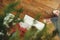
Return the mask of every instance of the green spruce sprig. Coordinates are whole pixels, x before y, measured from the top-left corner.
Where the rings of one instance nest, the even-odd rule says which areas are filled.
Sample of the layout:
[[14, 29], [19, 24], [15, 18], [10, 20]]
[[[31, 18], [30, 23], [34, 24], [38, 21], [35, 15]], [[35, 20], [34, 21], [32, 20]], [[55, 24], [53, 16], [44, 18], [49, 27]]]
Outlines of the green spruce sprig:
[[16, 32], [12, 34], [12, 36], [8, 39], [11, 40], [20, 40], [20, 33], [18, 29], [16, 27]]
[[19, 4], [18, 0], [17, 2], [14, 2], [9, 4], [5, 7], [4, 12], [5, 15], [14, 11], [16, 11], [16, 8], [15, 7]]
[[24, 20], [22, 19], [18, 20], [18, 19], [20, 15], [23, 11], [25, 9], [21, 8], [17, 10], [17, 13], [14, 18], [13, 22], [18, 23], [22, 21]]
[[36, 20], [39, 20], [41, 15], [42, 14], [38, 13], [37, 14], [34, 19], [33, 24], [37, 23], [36, 22]]
[[24, 40], [32, 40], [35, 33], [36, 33], [37, 30], [34, 26], [31, 28], [25, 33]]

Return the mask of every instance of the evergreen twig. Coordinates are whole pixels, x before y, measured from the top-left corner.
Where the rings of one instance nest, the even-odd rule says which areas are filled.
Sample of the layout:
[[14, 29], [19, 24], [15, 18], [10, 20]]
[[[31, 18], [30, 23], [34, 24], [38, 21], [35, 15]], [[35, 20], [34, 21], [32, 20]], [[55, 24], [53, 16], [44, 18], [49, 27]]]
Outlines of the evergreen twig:
[[14, 8], [19, 4], [18, 0], [17, 2], [14, 2], [7, 5], [4, 11], [5, 15], [8, 13], [10, 13], [17, 10]]

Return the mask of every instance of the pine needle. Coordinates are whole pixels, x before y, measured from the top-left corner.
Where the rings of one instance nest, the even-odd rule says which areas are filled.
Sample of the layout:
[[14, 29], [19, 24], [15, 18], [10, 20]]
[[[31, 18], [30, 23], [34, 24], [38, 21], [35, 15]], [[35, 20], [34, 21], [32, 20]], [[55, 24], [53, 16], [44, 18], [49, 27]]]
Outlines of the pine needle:
[[7, 5], [4, 11], [5, 14], [10, 13], [17, 10], [14, 8], [19, 4], [18, 0], [17, 2], [14, 2]]

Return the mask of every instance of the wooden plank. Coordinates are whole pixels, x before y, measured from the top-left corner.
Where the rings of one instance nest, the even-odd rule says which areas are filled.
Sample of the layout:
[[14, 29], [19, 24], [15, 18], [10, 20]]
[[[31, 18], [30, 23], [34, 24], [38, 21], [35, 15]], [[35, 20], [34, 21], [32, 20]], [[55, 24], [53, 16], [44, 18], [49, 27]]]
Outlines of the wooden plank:
[[35, 1], [40, 3], [41, 1], [41, 3], [50, 7], [54, 9], [58, 9], [57, 8], [59, 5], [59, 3], [54, 0], [37, 0], [39, 1], [36, 0]]

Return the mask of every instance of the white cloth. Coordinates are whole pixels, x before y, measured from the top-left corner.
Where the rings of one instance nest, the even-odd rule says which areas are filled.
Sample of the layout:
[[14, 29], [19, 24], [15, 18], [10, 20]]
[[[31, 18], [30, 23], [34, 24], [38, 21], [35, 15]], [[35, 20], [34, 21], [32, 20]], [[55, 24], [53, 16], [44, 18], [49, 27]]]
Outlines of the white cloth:
[[5, 27], [9, 27], [8, 24], [8, 23], [12, 22], [12, 21], [15, 16], [13, 14], [9, 13], [9, 15], [8, 13], [4, 19], [4, 20], [3, 24], [7, 26]]
[[26, 28], [28, 31], [31, 26], [32, 25], [28, 25], [30, 24], [24, 22], [21, 22], [19, 23], [20, 27]]
[[6, 22], [10, 23], [13, 19], [15, 16], [13, 14], [9, 13], [4, 19], [4, 22]]
[[26, 25], [30, 25], [26, 27], [29, 28], [31, 28], [32, 25], [36, 27], [37, 29], [41, 31], [44, 27], [45, 24], [36, 20], [36, 22], [37, 23], [33, 24], [34, 19], [31, 17], [27, 15], [25, 15], [24, 19], [24, 23], [26, 23]]

